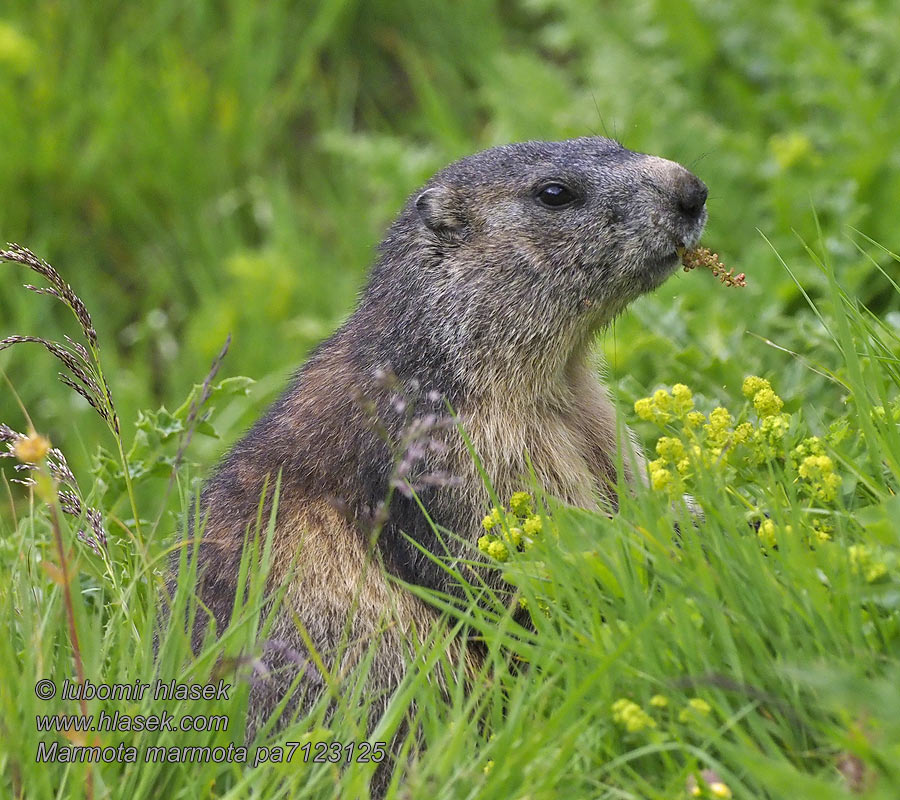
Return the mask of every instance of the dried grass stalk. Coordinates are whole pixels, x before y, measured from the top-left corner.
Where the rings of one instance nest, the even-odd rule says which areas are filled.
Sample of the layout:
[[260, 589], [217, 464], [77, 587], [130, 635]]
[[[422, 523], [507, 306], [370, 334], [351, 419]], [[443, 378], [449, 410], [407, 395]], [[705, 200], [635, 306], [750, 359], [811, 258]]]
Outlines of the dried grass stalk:
[[725, 285], [732, 287], [746, 287], [745, 273], [734, 274], [733, 268], [727, 270], [719, 258], [718, 254], [705, 247], [698, 247], [683, 252], [681, 258], [682, 264], [686, 272], [699, 267], [707, 269]]

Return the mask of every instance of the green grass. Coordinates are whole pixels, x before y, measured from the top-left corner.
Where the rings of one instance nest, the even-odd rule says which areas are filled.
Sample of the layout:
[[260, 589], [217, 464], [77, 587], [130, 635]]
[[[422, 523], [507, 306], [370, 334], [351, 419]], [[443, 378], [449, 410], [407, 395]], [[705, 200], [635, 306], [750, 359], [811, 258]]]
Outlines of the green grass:
[[[770, 377], [792, 420], [780, 454], [759, 466], [739, 449], [727, 466], [696, 468], [689, 487], [707, 513], [701, 526], [682, 518], [677, 544], [671, 531], [680, 513], [661, 492], [641, 492], [612, 521], [565, 508], [552, 512], [556, 531], [502, 565], [535, 612], [536, 635], [517, 638], [499, 610], [456, 609], [422, 659], [441, 662], [441, 638], [462, 621], [486, 637], [492, 653], [483, 682], [445, 701], [417, 666], [376, 733], [388, 739], [412, 701], [427, 747], [405, 766], [395, 797], [683, 797], [690, 773], [712, 768], [738, 797], [846, 797], [839, 765], [858, 758], [869, 780], [863, 797], [895, 798], [900, 788], [898, 597], [900, 436], [891, 415], [900, 388], [896, 224], [900, 180], [892, 160], [900, 123], [900, 17], [878, 1], [761, 3], [648, 2], [599, 4], [580, 0], [444, 3], [424, 14], [414, 2], [158, 2], [147, 5], [11, 0], [0, 11], [0, 239], [21, 242], [58, 267], [90, 307], [123, 433], [119, 441], [87, 403], [56, 381], [57, 363], [34, 345], [1, 352], [0, 422], [26, 429], [12, 386], [37, 428], [65, 451], [88, 505], [103, 510], [109, 537], [109, 555], [101, 559], [75, 535], [85, 525], [61, 515], [58, 537], [41, 497], [9, 482], [0, 514], [0, 600], [9, 628], [0, 639], [0, 794], [29, 797], [352, 797], [363, 793], [372, 767], [321, 765], [36, 765], [35, 714], [77, 712], [77, 704], [37, 700], [34, 681], [75, 676], [69, 620], [74, 620], [85, 676], [95, 681], [207, 680], [214, 669], [215, 645], [195, 659], [177, 630], [162, 634], [155, 663], [152, 640], [166, 559], [200, 479], [318, 341], [349, 313], [379, 237], [408, 194], [447, 160], [502, 141], [609, 132], [630, 147], [683, 161], [710, 185], [708, 243], [749, 280], [747, 289], [725, 290], [705, 274], [680, 274], [634, 306], [601, 340], [616, 400], [650, 452], [665, 430], [635, 417], [633, 401], [681, 381], [705, 414], [722, 404], [739, 420], [756, 420], [740, 386], [748, 373]], [[225, 744], [243, 727], [253, 642], [265, 635], [256, 592], [223, 641], [241, 676], [228, 703], [184, 702], [173, 713], [226, 713], [233, 722], [228, 734], [108, 735], [102, 744]], [[27, 334], [58, 340], [79, 330], [62, 306], [16, 286], [32, 276], [5, 263], [0, 281], [0, 335]], [[842, 482], [833, 501], [810, 497], [789, 450], [810, 434], [822, 437]], [[364, 713], [350, 691], [331, 720], [323, 707], [276, 739], [359, 741]], [[233, 340], [199, 425], [190, 405], [229, 332]], [[656, 726], [630, 733], [615, 721], [611, 705], [624, 697], [651, 713]], [[766, 545], [747, 522], [770, 517], [779, 546]], [[830, 525], [831, 540], [809, 542], [814, 518]], [[711, 710], [678, 719], [690, 699], [700, 697]], [[887, 571], [870, 582], [862, 552]], [[188, 604], [191, 576], [180, 579], [176, 603]], [[158, 713], [158, 705], [143, 701], [128, 713]], [[258, 592], [265, 563], [248, 571]], [[130, 462], [133, 487], [126, 486], [121, 454]], [[177, 458], [190, 427], [198, 427], [189, 448]]]
[[[685, 442], [702, 448], [682, 477], [705, 513], [699, 522], [665, 490], [623, 491], [620, 513], [613, 519], [556, 504], [533, 487], [545, 525], [532, 546], [497, 563], [532, 613], [534, 633], [517, 630], [504, 602], [458, 603], [409, 587], [447, 611], [446, 620], [416, 654], [407, 676], [372, 733], [366, 730], [365, 669], [345, 677], [325, 674], [331, 690], [317, 707], [277, 734], [264, 725], [231, 763], [145, 763], [147, 747], [241, 745], [259, 643], [268, 637], [262, 590], [268, 568], [270, 521], [260, 518], [241, 568], [249, 589], [225, 632], [195, 656], [178, 621], [192, 608], [193, 577], [183, 556], [170, 618], [161, 617], [167, 552], [149, 531], [165, 500], [143, 511], [142, 533], [107, 510], [130, 505], [124, 483], [113, 489], [111, 457], [90, 499], [107, 512], [109, 548], [96, 553], [74, 536], [86, 523], [55, 512], [52, 488], [38, 482], [15, 525], [4, 530], [3, 615], [12, 625], [0, 644], [4, 787], [16, 797], [365, 797], [374, 765], [307, 764], [299, 754], [306, 743], [401, 740], [403, 754], [387, 796], [685, 798], [690, 777], [711, 769], [737, 798], [848, 797], [851, 769], [863, 776], [862, 797], [893, 798], [899, 786], [900, 544], [896, 491], [900, 474], [898, 336], [843, 291], [828, 263], [811, 251], [831, 289], [832, 308], [814, 308], [833, 344], [820, 354], [819, 369], [845, 393], [845, 406], [820, 413], [786, 395], [784, 433], [763, 443], [759, 438], [713, 453], [712, 402], [698, 395], [692, 401], [705, 420], [696, 428], [671, 418], [657, 432]], [[153, 702], [39, 700], [33, 691], [36, 679], [73, 680], [78, 676], [109, 683], [169, 681], [234, 684], [227, 701]], [[36, 715], [101, 713], [227, 715], [227, 732], [49, 734], [36, 731]], [[130, 451], [136, 493], [170, 465], [194, 413], [146, 416], [142, 429], [155, 448]], [[35, 764], [35, 754], [52, 743], [136, 747], [137, 763]], [[815, 423], [828, 426], [821, 444], [840, 480], [832, 491], [816, 492], [822, 480], [806, 478], [794, 456]], [[489, 654], [473, 685], [465, 686], [445, 654], [449, 640], [464, 631], [483, 638]], [[733, 414], [729, 430], [743, 423], [758, 431], [773, 414], [739, 397], [720, 397]], [[176, 507], [188, 509], [193, 482], [190, 468], [181, 469], [176, 484]], [[644, 710], [631, 730], [620, 712], [623, 699]], [[210, 382], [212, 399], [230, 390], [234, 381]], [[436, 673], [442, 670], [450, 689], [442, 695]], [[290, 764], [274, 760], [293, 751]]]

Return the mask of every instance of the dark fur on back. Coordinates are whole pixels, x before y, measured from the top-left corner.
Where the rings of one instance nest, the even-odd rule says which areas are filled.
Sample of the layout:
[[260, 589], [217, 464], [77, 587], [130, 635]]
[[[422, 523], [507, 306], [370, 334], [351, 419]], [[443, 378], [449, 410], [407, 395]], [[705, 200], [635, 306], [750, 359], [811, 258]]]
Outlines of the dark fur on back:
[[[388, 232], [356, 311], [334, 335], [317, 348], [286, 391], [223, 460], [200, 500], [208, 517], [200, 547], [201, 595], [221, 631], [230, 617], [245, 531], [255, 522], [264, 482], [280, 473], [282, 484], [275, 534], [276, 568], [271, 582], [277, 586], [289, 563], [297, 564], [274, 634], [296, 652], [306, 652], [292, 617], [296, 614], [327, 661], [335, 657], [349, 613], [353, 646], [341, 653], [341, 665], [350, 666], [368, 646], [379, 647], [369, 683], [387, 693], [405, 670], [404, 643], [422, 636], [437, 613], [397, 587], [383, 573], [444, 592], [456, 591], [448, 572], [421, 553], [404, 534], [440, 556], [471, 558], [489, 498], [456, 426], [446, 423], [447, 403], [455, 410], [501, 498], [522, 486], [528, 457], [546, 490], [564, 501], [592, 508], [615, 503], [617, 435], [613, 411], [588, 357], [591, 338], [635, 297], [658, 286], [678, 266], [677, 248], [696, 244], [705, 221], [704, 184], [675, 163], [628, 151], [611, 140], [595, 137], [553, 143], [531, 142], [490, 149], [448, 166], [410, 199]], [[467, 546], [439, 540], [409, 493], [391, 488], [392, 479], [413, 485], [434, 522], [467, 540]], [[575, 200], [564, 207], [547, 207], [540, 192], [549, 184], [565, 185]], [[272, 708], [287, 683], [281, 679], [254, 694], [260, 714]], [[625, 458], [627, 478], [641, 470]], [[410, 438], [411, 417], [422, 435]]]

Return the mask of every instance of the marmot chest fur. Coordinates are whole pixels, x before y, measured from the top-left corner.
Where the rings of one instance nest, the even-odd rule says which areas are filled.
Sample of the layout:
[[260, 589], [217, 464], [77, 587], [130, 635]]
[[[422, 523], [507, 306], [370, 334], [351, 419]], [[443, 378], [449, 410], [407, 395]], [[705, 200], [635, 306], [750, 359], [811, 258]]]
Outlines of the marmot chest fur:
[[[696, 244], [706, 220], [706, 185], [677, 163], [630, 151], [606, 138], [591, 137], [559, 142], [530, 142], [498, 147], [467, 157], [438, 173], [408, 201], [386, 235], [356, 311], [336, 333], [317, 348], [286, 391], [225, 458], [200, 498], [207, 518], [200, 543], [200, 595], [221, 630], [230, 617], [245, 532], [255, 524], [265, 482], [282, 476], [274, 539], [274, 584], [283, 584], [288, 566], [293, 566], [282, 613], [271, 636], [296, 653], [306, 651], [292, 618], [299, 617], [322, 658], [350, 664], [381, 630], [370, 682], [387, 690], [404, 670], [404, 645], [426, 631], [436, 614], [425, 602], [400, 589], [389, 577], [453, 593], [451, 574], [419, 548], [446, 560], [472, 558], [489, 495], [458, 425], [463, 429], [500, 498], [524, 486], [531, 467], [547, 493], [584, 508], [615, 503], [617, 427], [607, 393], [588, 361], [591, 341], [631, 300], [661, 284], [679, 265], [678, 249]], [[290, 677], [256, 693], [261, 712], [271, 707]], [[639, 471], [624, 454], [626, 478]], [[458, 536], [440, 537], [441, 528]]]

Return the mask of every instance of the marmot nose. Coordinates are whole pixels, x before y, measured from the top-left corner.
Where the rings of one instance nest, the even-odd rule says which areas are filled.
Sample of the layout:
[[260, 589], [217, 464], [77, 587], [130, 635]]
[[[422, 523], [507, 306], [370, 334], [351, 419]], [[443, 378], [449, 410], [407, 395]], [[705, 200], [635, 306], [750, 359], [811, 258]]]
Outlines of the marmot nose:
[[704, 207], [708, 194], [708, 189], [705, 183], [685, 169], [674, 181], [674, 190], [678, 209], [689, 219], [694, 220], [699, 217]]

